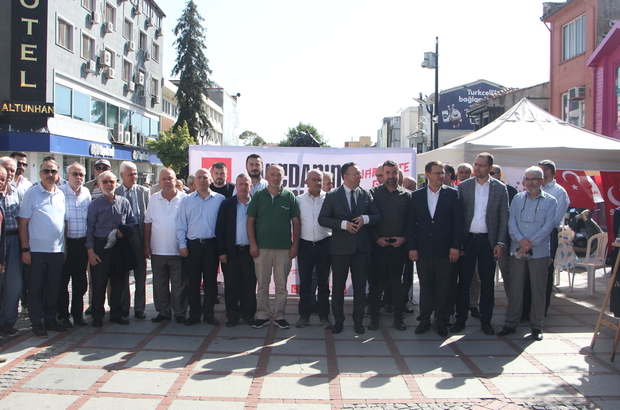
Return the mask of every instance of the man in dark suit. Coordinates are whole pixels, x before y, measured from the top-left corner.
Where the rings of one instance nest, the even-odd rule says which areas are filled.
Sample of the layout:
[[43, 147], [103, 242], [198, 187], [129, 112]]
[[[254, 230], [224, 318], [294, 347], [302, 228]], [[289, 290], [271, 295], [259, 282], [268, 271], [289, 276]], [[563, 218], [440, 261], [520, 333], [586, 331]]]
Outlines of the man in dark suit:
[[487, 336], [496, 333], [490, 323], [493, 312], [495, 259], [501, 257], [507, 240], [508, 230], [508, 197], [505, 185], [489, 175], [493, 165], [493, 156], [488, 153], [480, 153], [476, 159], [473, 167], [475, 177], [462, 182], [459, 186], [459, 200], [464, 217], [463, 234], [463, 254], [459, 264], [459, 279], [456, 304], [457, 320], [450, 330], [454, 333], [460, 332], [464, 329], [468, 314], [471, 280], [477, 263], [481, 284], [480, 313], [481, 329]]
[[451, 289], [456, 282], [456, 273], [455, 264], [459, 258], [461, 245], [463, 224], [459, 206], [457, 189], [444, 185], [445, 173], [442, 163], [438, 161], [430, 161], [425, 166], [425, 171], [428, 182], [427, 187], [415, 191], [412, 195], [407, 222], [406, 236], [410, 259], [416, 262], [420, 286], [420, 306], [419, 326], [415, 329], [415, 334], [422, 334], [430, 329], [430, 316], [434, 309], [438, 335], [443, 337], [447, 335], [451, 308], [453, 303]]
[[344, 184], [339, 188], [327, 194], [319, 215], [319, 225], [332, 229], [332, 238], [330, 242], [330, 251], [332, 263], [333, 281], [332, 307], [335, 323], [332, 329], [332, 333], [341, 333], [343, 329], [344, 315], [344, 291], [349, 269], [351, 270], [354, 298], [353, 320], [355, 332], [361, 334], [365, 332], [363, 324], [364, 310], [366, 296], [365, 287], [370, 265], [370, 252], [372, 248], [369, 226], [375, 225], [381, 222], [381, 215], [370, 193], [366, 190], [359, 187], [361, 176], [360, 168], [352, 161], [341, 166], [341, 171]]
[[[146, 259], [143, 252], [144, 220], [151, 194], [149, 189], [137, 184], [138, 177], [137, 168], [135, 164], [129, 161], [125, 161], [120, 164], [120, 176], [123, 183], [116, 188], [115, 195], [119, 195], [127, 198], [131, 206], [135, 217], [136, 223], [133, 234], [130, 239], [136, 256], [137, 267], [134, 271], [135, 286], [134, 303], [134, 314], [136, 318], [141, 319], [147, 318], [144, 312], [146, 301], [145, 295], [146, 273]], [[122, 304], [125, 317], [129, 315], [130, 305], [129, 274], [126, 277], [126, 284], [123, 289]]]

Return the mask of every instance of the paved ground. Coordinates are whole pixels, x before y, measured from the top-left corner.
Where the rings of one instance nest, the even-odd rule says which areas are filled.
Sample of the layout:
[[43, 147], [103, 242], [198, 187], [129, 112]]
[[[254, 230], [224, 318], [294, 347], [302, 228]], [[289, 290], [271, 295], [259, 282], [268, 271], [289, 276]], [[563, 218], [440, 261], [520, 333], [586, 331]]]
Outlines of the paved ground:
[[[348, 317], [343, 334], [334, 335], [318, 326], [318, 318], [313, 316], [308, 328], [283, 330], [271, 326], [256, 330], [244, 325], [226, 329], [223, 304], [215, 306], [222, 324], [216, 327], [204, 323], [190, 327], [168, 322], [159, 324], [133, 319], [129, 326], [106, 324], [102, 329], [80, 328], [42, 340], [31, 337], [24, 320], [22, 334], [5, 342], [0, 351], [10, 359], [0, 367], [0, 409], [146, 409], [257, 409], [261, 410], [308, 409], [493, 409], [620, 409], [620, 359], [614, 363], [608, 362], [613, 332], [605, 327], [593, 351], [589, 346], [604, 294], [606, 281], [601, 272], [594, 297], [586, 297], [584, 275], [578, 275], [574, 293], [555, 295], [546, 323], [544, 342], [531, 342], [526, 327], [506, 338], [485, 336], [480, 330], [478, 320], [470, 319], [465, 333], [442, 339], [433, 331], [420, 336], [414, 335], [415, 315], [407, 316], [408, 331], [399, 332], [391, 328], [391, 316], [383, 314], [381, 330], [356, 336]], [[496, 308], [493, 323], [498, 331], [503, 323], [506, 301], [501, 285], [496, 290]], [[290, 322], [296, 321], [296, 298], [291, 298], [288, 308]], [[558, 290], [568, 292], [565, 272]], [[147, 313], [149, 318], [156, 315], [151, 304]]]

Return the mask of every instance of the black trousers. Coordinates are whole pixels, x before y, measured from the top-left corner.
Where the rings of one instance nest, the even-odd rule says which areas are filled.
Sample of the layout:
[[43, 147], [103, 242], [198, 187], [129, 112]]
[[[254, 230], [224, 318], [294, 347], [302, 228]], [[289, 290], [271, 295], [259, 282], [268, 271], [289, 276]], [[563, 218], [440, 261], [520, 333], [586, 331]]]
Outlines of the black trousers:
[[404, 295], [402, 279], [405, 263], [407, 256], [407, 252], [404, 246], [396, 247], [390, 246], [382, 247], [377, 244], [373, 244], [371, 255], [372, 265], [372, 276], [370, 292], [370, 313], [372, 318], [378, 318], [382, 292], [386, 283], [389, 284], [394, 310], [394, 318], [397, 320], [402, 320], [403, 309], [404, 305], [403, 300]]
[[95, 238], [94, 245], [94, 253], [102, 260], [96, 265], [90, 265], [91, 271], [91, 277], [92, 299], [91, 304], [92, 318], [96, 320], [102, 320], [105, 315], [105, 309], [104, 305], [108, 283], [110, 284], [108, 298], [108, 303], [110, 307], [110, 319], [118, 319], [123, 316], [122, 297], [125, 281], [128, 272], [123, 270], [123, 268], [117, 265], [117, 252], [116, 245], [109, 249], [104, 249], [108, 239]]
[[299, 294], [300, 298], [298, 308], [299, 315], [302, 317], [310, 317], [312, 308], [312, 302], [314, 295], [312, 289], [312, 279], [314, 267], [316, 268], [318, 295], [317, 312], [320, 318], [327, 319], [330, 313], [329, 295], [330, 297], [329, 281], [329, 277], [331, 262], [329, 251], [330, 244], [329, 239], [316, 243], [300, 239], [298, 257], [299, 283]]
[[494, 299], [494, 288], [495, 260], [492, 247], [489, 242], [488, 235], [484, 234], [469, 234], [464, 246], [464, 250], [465, 254], [459, 260], [459, 270], [457, 292], [456, 308], [457, 320], [465, 322], [467, 320], [470, 302], [470, 288], [474, 270], [478, 262], [478, 271], [481, 283], [481, 290], [479, 310], [480, 310], [480, 319], [482, 324], [490, 324], [493, 313]]
[[[545, 293], [546, 300], [545, 301], [545, 316], [546, 316], [551, 300], [551, 296], [554, 284], [554, 274], [555, 268], [552, 262], [547, 269], [547, 279]], [[526, 279], [523, 297], [523, 317], [529, 317], [531, 306], [531, 302], [532, 298], [531, 293], [530, 279], [528, 274]], [[554, 228], [550, 235], [550, 252], [551, 258], [554, 258], [558, 247], [558, 229]]]
[[57, 301], [58, 297], [62, 272], [64, 253], [54, 253], [32, 252], [30, 268], [28, 274], [27, 282], [29, 287], [28, 292], [28, 307], [29, 317], [32, 325], [50, 324], [56, 322]]
[[249, 245], [237, 246], [235, 257], [228, 255], [227, 262], [221, 264], [225, 285], [225, 295], [226, 317], [230, 320], [237, 320], [242, 317], [247, 320], [253, 319], [256, 313], [257, 306], [256, 297], [256, 285], [257, 281], [255, 272], [254, 261], [249, 252]]
[[452, 291], [456, 283], [456, 276], [455, 263], [450, 262], [449, 258], [444, 258], [435, 257], [431, 258], [421, 259], [417, 260], [418, 275], [420, 286], [420, 315], [418, 319], [422, 325], [430, 322], [430, 316], [434, 310], [436, 322], [448, 325], [453, 304]]
[[333, 289], [332, 296], [332, 310], [334, 317], [335, 323], [343, 323], [345, 319], [344, 312], [344, 296], [347, 277], [350, 267], [354, 298], [354, 303], [352, 319], [354, 323], [362, 324], [364, 316], [364, 309], [366, 297], [366, 282], [370, 269], [370, 252], [361, 252], [358, 248], [354, 253], [346, 255], [331, 255], [332, 269], [332, 285]]
[[66, 319], [70, 318], [69, 309], [70, 304], [68, 287], [70, 280], [72, 285], [71, 316], [78, 319], [83, 317], [83, 297], [87, 289], [87, 278], [86, 271], [88, 263], [88, 255], [85, 246], [86, 238], [74, 239], [66, 238], [67, 255], [63, 267], [58, 302], [58, 317], [62, 319]]
[[[215, 238], [211, 238], [201, 243], [200, 240], [187, 240], [187, 247], [189, 254], [187, 259], [188, 277], [188, 291], [190, 311], [189, 317], [199, 319], [202, 314], [205, 319], [214, 317], [214, 305], [217, 294], [217, 276], [219, 260], [216, 248]], [[204, 300], [201, 304], [200, 285], [203, 281]]]

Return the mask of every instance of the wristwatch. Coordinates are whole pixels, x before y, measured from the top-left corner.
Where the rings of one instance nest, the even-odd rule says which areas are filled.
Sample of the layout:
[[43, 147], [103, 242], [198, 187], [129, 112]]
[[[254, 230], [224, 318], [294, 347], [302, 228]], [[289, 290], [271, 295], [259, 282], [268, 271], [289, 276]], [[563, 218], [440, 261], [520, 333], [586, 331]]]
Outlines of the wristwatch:
[[23, 248], [22, 247], [21, 252], [30, 252], [30, 248]]

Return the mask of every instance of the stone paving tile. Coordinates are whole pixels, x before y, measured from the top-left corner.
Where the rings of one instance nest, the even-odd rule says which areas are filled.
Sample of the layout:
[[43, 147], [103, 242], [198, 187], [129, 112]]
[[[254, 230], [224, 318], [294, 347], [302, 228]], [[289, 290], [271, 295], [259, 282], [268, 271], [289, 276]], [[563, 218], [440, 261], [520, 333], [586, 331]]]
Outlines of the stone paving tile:
[[424, 377], [414, 376], [414, 378], [425, 398], [458, 399], [481, 398], [492, 398], [493, 396], [483, 384], [477, 378], [469, 377], [453, 377], [449, 378], [429, 377]]
[[331, 410], [332, 406], [329, 404], [321, 404], [299, 403], [259, 403], [256, 409], [259, 410]]
[[78, 399], [78, 396], [70, 395], [45, 394], [37, 393], [29, 393], [13, 392], [0, 401], [0, 409], [4, 410], [23, 409], [35, 409], [58, 410], [65, 410]]
[[404, 379], [400, 376], [388, 377], [375, 376], [366, 378], [359, 377], [341, 378], [339, 380], [341, 391], [342, 399], [385, 399], [389, 400], [400, 399], [411, 399], [411, 395]]
[[259, 355], [253, 354], [246, 354], [214, 353], [212, 354], [204, 354], [200, 360], [196, 362], [193, 370], [199, 372], [217, 372], [230, 373], [234, 372], [239, 373], [254, 373], [259, 359]]
[[401, 373], [394, 359], [390, 357], [368, 357], [361, 360], [356, 357], [337, 357], [338, 368], [339, 374], [354, 374], [377, 375], [396, 375]]
[[325, 340], [318, 340], [298, 339], [293, 337], [289, 339], [275, 340], [271, 349], [272, 354], [299, 354], [303, 352], [304, 355], [313, 355], [326, 356], [326, 349]]
[[496, 340], [490, 340], [483, 343], [479, 341], [460, 340], [454, 343], [465, 355], [472, 356], [485, 356], [508, 355], [515, 355], [517, 352], [503, 340], [497, 337]]
[[130, 352], [124, 351], [105, 349], [87, 348], [81, 347], [64, 355], [61, 359], [55, 363], [65, 365], [89, 366], [104, 367], [113, 365], [119, 362], [125, 356]]
[[316, 357], [293, 356], [288, 355], [286, 356], [270, 356], [267, 368], [267, 374], [275, 373], [296, 374], [322, 374], [327, 375], [328, 373], [327, 357]]
[[620, 409], [620, 401], [616, 400], [605, 401], [603, 400], [594, 400], [595, 405], [601, 410], [616, 410]]
[[444, 341], [438, 340], [436, 341], [415, 341], [411, 342], [407, 341], [395, 341], [395, 343], [401, 353], [405, 356], [455, 356], [455, 351], [450, 346], [450, 341]]
[[389, 355], [386, 343], [381, 340], [374, 340], [370, 341], [362, 340], [357, 340], [355, 341], [335, 341], [336, 351], [337, 356], [368, 356]]
[[552, 372], [557, 373], [608, 373], [611, 371], [590, 356], [579, 354], [572, 355], [559, 355], [555, 356], [551, 355], [540, 355], [536, 356], [536, 360], [540, 362]]
[[207, 349], [208, 352], [217, 352], [240, 353], [259, 353], [263, 347], [264, 340], [258, 339], [228, 338], [221, 338], [217, 337], [211, 342]]
[[[243, 324], [238, 325], [238, 326], [231, 328], [223, 326], [218, 330], [217, 335], [218, 337], [223, 338], [229, 337], [234, 338], [265, 338], [269, 330], [269, 326], [265, 326], [259, 329], [255, 329], [250, 326]], [[197, 326], [191, 326], [190, 329]]]
[[491, 379], [492, 383], [499, 389], [504, 396], [508, 398], [557, 397], [573, 397], [564, 388], [556, 383], [548, 377], [544, 376], [539, 376], [530, 375], [526, 376], [505, 377], [501, 376], [495, 377]]
[[115, 373], [99, 390], [101, 392], [125, 393], [136, 394], [148, 394], [165, 395], [172, 385], [176, 380], [178, 376], [176, 373], [155, 372], [123, 370]]
[[554, 354], [569, 353], [571, 354], [578, 353], [579, 349], [572, 346], [561, 340], [545, 338], [542, 342], [537, 342], [530, 339], [516, 340], [512, 340], [513, 342], [527, 353], [532, 355], [541, 354]]
[[185, 326], [182, 324], [174, 323], [170, 323], [158, 334], [165, 335], [173, 335], [196, 336], [200, 336], [204, 337], [210, 334], [213, 330], [213, 326], [201, 323], [191, 326]]
[[575, 375], [573, 376], [559, 376], [564, 380], [585, 396], [592, 396], [596, 397], [611, 396], [615, 397], [620, 396], [620, 376], [614, 375]]
[[268, 398], [273, 399], [330, 399], [329, 380], [327, 377], [317, 377], [313, 376], [303, 377], [282, 377], [268, 376], [263, 379], [263, 384], [260, 393], [260, 399]]
[[106, 373], [106, 370], [92, 369], [76, 369], [60, 367], [54, 368], [47, 368], [26, 383], [22, 387], [30, 389], [55, 390], [77, 390], [84, 391], [90, 388], [92, 384], [96, 382], [100, 377]]
[[101, 410], [120, 409], [145, 410], [156, 410], [161, 401], [158, 399], [149, 399], [127, 398], [105, 397], [91, 397], [84, 405], [80, 407], [80, 410]]
[[116, 324], [111, 324], [110, 326], [106, 326], [102, 329], [102, 333], [113, 333], [122, 334], [126, 332], [128, 333], [141, 334], [149, 334], [154, 330], [161, 324], [155, 323], [150, 320], [140, 320], [133, 318], [133, 311], [129, 318], [130, 324], [126, 326], [120, 326]]
[[147, 349], [160, 350], [172, 350], [193, 352], [198, 349], [204, 340], [204, 337], [185, 337], [173, 336], [157, 335], [143, 348]]
[[515, 356], [490, 356], [488, 357], [471, 357], [471, 359], [478, 368], [485, 374], [532, 374], [541, 373], [543, 372], [524, 358]]
[[241, 401], [240, 402], [226, 401], [203, 401], [189, 400], [177, 399], [170, 405], [169, 410], [206, 410], [204, 409], [213, 410], [244, 410], [245, 406], [245, 402]]
[[174, 370], [183, 370], [192, 356], [192, 353], [171, 352], [163, 351], [140, 351], [133, 356], [128, 362], [124, 364], [124, 367], [129, 368], [144, 368], [151, 369]]
[[83, 346], [106, 347], [120, 349], [130, 349], [138, 345], [144, 339], [144, 335], [123, 334], [113, 333], [100, 333], [84, 343]]
[[411, 374], [418, 375], [442, 373], [457, 374], [470, 374], [472, 373], [468, 366], [458, 357], [426, 357], [422, 359], [418, 357], [405, 357], [404, 360], [408, 367]]
[[252, 382], [252, 377], [231, 375], [225, 376], [201, 373], [190, 375], [179, 392], [179, 396], [225, 397], [236, 398], [247, 398]]

